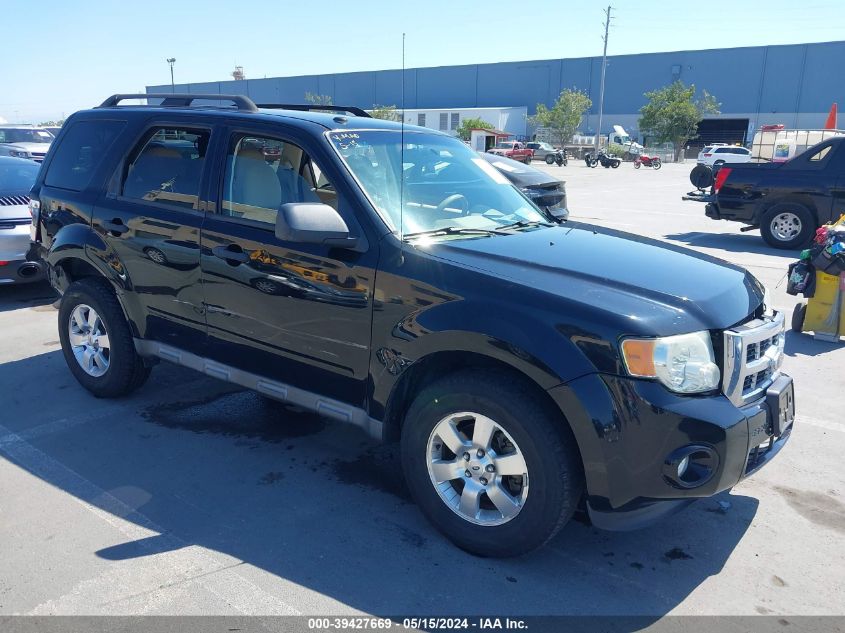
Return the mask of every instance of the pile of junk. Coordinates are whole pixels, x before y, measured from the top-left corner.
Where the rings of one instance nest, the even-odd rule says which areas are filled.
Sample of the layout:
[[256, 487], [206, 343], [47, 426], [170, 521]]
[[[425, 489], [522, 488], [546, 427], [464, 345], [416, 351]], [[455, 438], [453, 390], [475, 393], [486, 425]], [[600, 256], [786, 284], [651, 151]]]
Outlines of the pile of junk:
[[845, 335], [845, 236], [845, 214], [838, 221], [823, 226], [817, 230], [812, 246], [801, 253], [800, 259], [789, 266], [787, 278], [787, 293], [793, 295], [802, 295], [809, 301], [795, 305], [792, 317], [792, 329], [797, 332], [813, 332], [815, 339], [837, 342]]

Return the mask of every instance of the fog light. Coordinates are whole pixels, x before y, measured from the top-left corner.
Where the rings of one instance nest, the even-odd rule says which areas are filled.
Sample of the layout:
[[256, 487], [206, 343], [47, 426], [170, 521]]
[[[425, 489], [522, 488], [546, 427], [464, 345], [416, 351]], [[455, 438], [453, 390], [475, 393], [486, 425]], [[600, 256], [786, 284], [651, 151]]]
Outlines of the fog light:
[[686, 489], [696, 488], [705, 484], [715, 475], [719, 464], [719, 457], [717, 452], [711, 447], [703, 445], [688, 445], [677, 449], [665, 457], [662, 469], [664, 480], [672, 486], [677, 488]]

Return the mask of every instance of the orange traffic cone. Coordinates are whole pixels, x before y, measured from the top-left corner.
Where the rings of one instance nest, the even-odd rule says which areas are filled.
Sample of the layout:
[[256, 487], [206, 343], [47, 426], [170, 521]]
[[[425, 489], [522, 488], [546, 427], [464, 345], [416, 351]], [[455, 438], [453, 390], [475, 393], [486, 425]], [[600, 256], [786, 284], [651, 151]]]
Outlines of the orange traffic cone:
[[833, 102], [832, 106], [825, 124], [824, 129], [837, 129], [837, 103]]

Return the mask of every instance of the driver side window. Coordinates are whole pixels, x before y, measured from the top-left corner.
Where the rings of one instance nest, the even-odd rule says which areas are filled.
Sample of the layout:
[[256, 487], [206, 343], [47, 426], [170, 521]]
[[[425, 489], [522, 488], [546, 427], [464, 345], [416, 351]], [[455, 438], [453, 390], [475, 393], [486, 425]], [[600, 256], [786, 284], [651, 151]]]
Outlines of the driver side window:
[[247, 220], [270, 226], [275, 225], [279, 207], [284, 204], [295, 202], [326, 202], [331, 204], [330, 199], [337, 200], [333, 187], [303, 149], [292, 143], [278, 139], [241, 133], [231, 136], [226, 161], [221, 209], [220, 213], [225, 216]]

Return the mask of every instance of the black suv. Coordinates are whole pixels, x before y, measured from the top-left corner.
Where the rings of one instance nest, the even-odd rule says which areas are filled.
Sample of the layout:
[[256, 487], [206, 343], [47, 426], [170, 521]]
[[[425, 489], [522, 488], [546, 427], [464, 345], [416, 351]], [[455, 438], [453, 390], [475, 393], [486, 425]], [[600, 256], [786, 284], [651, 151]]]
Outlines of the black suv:
[[429, 129], [373, 119], [353, 107], [315, 113], [302, 106], [261, 106], [241, 96], [141, 95], [161, 102], [151, 106], [119, 105], [126, 95], [70, 117], [51, 148], [32, 192], [34, 241], [62, 298], [58, 318], [64, 357], [79, 382], [98, 397], [123, 396], [142, 385], [157, 359], [171, 361], [361, 428], [379, 439], [401, 441], [401, 462], [409, 489], [428, 518], [460, 547], [486, 556], [521, 554], [546, 542], [582, 506], [597, 527], [634, 528], [697, 499], [728, 489], [774, 457], [788, 440], [794, 413], [792, 380], [781, 372], [785, 318], [767, 308], [762, 285], [745, 270], [710, 257], [613, 230], [557, 220], [540, 209], [462, 142]]

